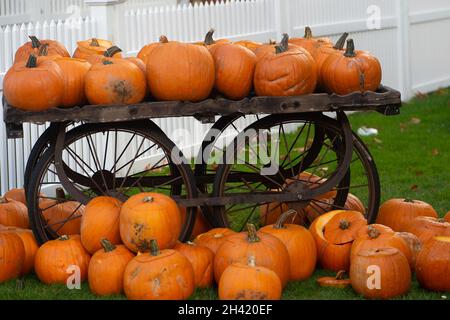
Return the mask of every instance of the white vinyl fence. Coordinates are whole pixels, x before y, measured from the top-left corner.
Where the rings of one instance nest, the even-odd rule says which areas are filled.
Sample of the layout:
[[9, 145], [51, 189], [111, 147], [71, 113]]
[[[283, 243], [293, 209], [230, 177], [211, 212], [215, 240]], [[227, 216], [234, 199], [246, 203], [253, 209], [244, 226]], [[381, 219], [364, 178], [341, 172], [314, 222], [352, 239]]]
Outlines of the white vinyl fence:
[[[266, 42], [269, 38], [279, 39], [282, 33], [287, 32], [293, 37], [302, 36], [305, 25], [310, 25], [316, 36], [328, 36], [335, 39], [346, 30], [354, 40], [357, 48], [372, 51], [380, 60], [383, 67], [383, 83], [400, 90], [405, 100], [409, 99], [417, 92], [427, 92], [450, 85], [450, 24], [450, 0], [444, 0], [259, 0], [222, 1], [215, 4], [175, 5], [175, 1], [141, 0], [106, 0], [102, 6], [98, 4], [102, 1], [88, 0], [39, 0], [40, 6], [51, 9], [42, 10], [47, 20], [36, 23], [24, 23], [30, 16], [29, 4], [36, 1], [12, 0], [0, 0], [0, 24], [13, 24], [0, 29], [0, 81], [11, 64], [14, 52], [26, 39], [27, 35], [35, 34], [43, 38], [55, 38], [64, 43], [70, 51], [74, 50], [76, 41], [96, 36], [111, 39], [121, 47], [127, 55], [135, 55], [143, 45], [157, 40], [162, 33], [171, 39], [183, 41], [200, 41], [209, 28], [215, 27], [217, 38], [225, 37], [234, 40], [246, 38]], [[24, 125], [24, 139], [6, 140], [3, 121], [0, 121], [1, 160], [1, 191], [23, 184], [23, 168], [31, 147], [46, 126]], [[186, 147], [197, 147], [208, 127], [191, 118], [155, 120], [174, 141], [187, 152], [187, 156], [194, 155], [195, 150]], [[76, 7], [80, 15], [65, 17], [60, 15], [66, 11], [55, 3]], [[176, 133], [177, 129], [188, 128], [192, 134], [190, 138]], [[157, 6], [158, 2], [169, 6]]]

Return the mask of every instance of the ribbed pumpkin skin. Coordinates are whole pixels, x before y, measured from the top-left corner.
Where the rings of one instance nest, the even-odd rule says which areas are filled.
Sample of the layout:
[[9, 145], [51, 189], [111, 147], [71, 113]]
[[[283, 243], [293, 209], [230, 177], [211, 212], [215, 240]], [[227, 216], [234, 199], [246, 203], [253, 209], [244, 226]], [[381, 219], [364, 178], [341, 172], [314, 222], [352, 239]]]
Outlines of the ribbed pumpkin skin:
[[24, 229], [13, 227], [0, 227], [0, 232], [11, 232], [19, 236], [23, 242], [24, 248], [24, 262], [23, 260], [21, 275], [26, 275], [31, 272], [34, 268], [35, 256], [37, 251], [39, 247], [35, 238], [32, 231], [28, 229]]
[[0, 231], [0, 283], [19, 277], [22, 273], [25, 256], [25, 251], [23, 243], [20, 237], [16, 234], [12, 232], [8, 232]]
[[4, 198], [17, 201], [22, 203], [25, 205], [27, 205], [26, 201], [25, 190], [23, 189], [10, 189], [4, 194]]
[[85, 89], [84, 91], [85, 83], [85, 77], [91, 66], [91, 64], [84, 60], [69, 58], [64, 58], [54, 59], [55, 63], [59, 66], [62, 72], [64, 84], [64, 90], [62, 100], [62, 106], [66, 107], [81, 106], [86, 103]]
[[35, 257], [35, 271], [40, 281], [46, 284], [56, 284], [54, 283], [66, 284], [67, 278], [71, 275], [67, 273], [67, 269], [71, 266], [78, 266], [80, 271], [80, 280], [83, 281], [87, 279], [88, 268], [89, 264], [90, 256], [86, 250], [82, 246], [79, 235], [70, 235], [68, 240], [64, 240], [58, 239], [49, 241], [42, 245], [38, 250]]
[[225, 269], [219, 283], [218, 290], [218, 295], [220, 300], [278, 300], [281, 298], [282, 288], [280, 280], [276, 273], [269, 269], [258, 265], [254, 267], [239, 263], [234, 263]]
[[81, 219], [80, 231], [81, 241], [84, 247], [89, 253], [93, 254], [102, 248], [101, 241], [104, 238], [115, 244], [121, 244], [119, 221], [122, 202], [116, 199], [111, 197], [100, 196], [95, 198], [88, 203]]
[[[52, 40], [39, 40], [41, 45], [48, 45], [48, 56], [70, 57], [70, 55], [65, 47], [60, 43], [56, 41]], [[27, 61], [29, 55], [33, 53], [38, 55], [39, 51], [39, 48], [33, 48], [33, 45], [31, 41], [29, 41], [17, 49], [15, 56], [14, 63], [19, 63]]]
[[377, 216], [376, 223], [385, 225], [391, 227], [394, 231], [403, 232], [408, 232], [409, 225], [417, 216], [428, 216], [437, 218], [438, 216], [432, 206], [425, 202], [419, 200], [397, 199], [390, 199], [381, 205]]
[[416, 264], [417, 256], [422, 249], [423, 245], [419, 238], [415, 235], [411, 233], [407, 232], [396, 232], [396, 235], [402, 238], [408, 245], [412, 254], [412, 259], [411, 270], [414, 271], [415, 269]]
[[[352, 286], [355, 291], [367, 298], [387, 299], [403, 295], [409, 291], [411, 284], [411, 274], [409, 265], [407, 260], [401, 252], [394, 248], [381, 248], [375, 249], [361, 250], [352, 261], [350, 269], [350, 277]], [[374, 272], [370, 269], [374, 267], [378, 267], [380, 279], [380, 284], [379, 288], [369, 287], [368, 283], [372, 284], [372, 277]]]
[[28, 210], [26, 206], [22, 203], [14, 200], [10, 200], [6, 198], [2, 198], [0, 201], [0, 224], [4, 226], [9, 226], [21, 228], [28, 228], [29, 226]]
[[124, 276], [124, 291], [128, 299], [133, 300], [181, 300], [186, 299], [194, 292], [195, 286], [195, 280], [193, 268], [189, 260], [180, 253], [171, 249], [162, 250], [158, 256], [153, 256], [148, 253], [141, 254], [132, 259], [127, 265]]
[[199, 288], [203, 288], [212, 287], [214, 279], [213, 267], [214, 261], [214, 253], [209, 249], [205, 247], [197, 245], [194, 243], [180, 243], [180, 242], [175, 245], [174, 249], [180, 253], [188, 259], [192, 265], [194, 271], [195, 281], [195, 285]]
[[[98, 42], [99, 46], [95, 46], [91, 45], [92, 41], [92, 39], [88, 39], [90, 40], [81, 41], [77, 42], [77, 48], [74, 53], [73, 58], [82, 59], [87, 59], [89, 56], [94, 55], [104, 55], [107, 49], [113, 46], [113, 44], [111, 41], [100, 39], [96, 39]], [[120, 58], [122, 57], [121, 53], [118, 53], [113, 56], [116, 58]]]
[[227, 236], [235, 234], [235, 232], [230, 229], [226, 228], [215, 228], [208, 231], [197, 236], [194, 241], [197, 245], [206, 247], [210, 249], [215, 255], [219, 248], [224, 242]]
[[[45, 218], [47, 222], [53, 230], [59, 230], [56, 232], [60, 235], [68, 234], [69, 235], [80, 234], [81, 218], [85, 210], [85, 206], [76, 201], [72, 201], [62, 202], [55, 205], [56, 201], [52, 200], [43, 200], [39, 205], [42, 210], [42, 214]], [[64, 223], [63, 221], [69, 218], [69, 216], [71, 220], [69, 220]], [[76, 211], [72, 216], [72, 214], [76, 209]]]
[[116, 295], [122, 293], [123, 289], [123, 276], [127, 265], [135, 256], [123, 245], [119, 245], [112, 251], [106, 252], [103, 248], [97, 251], [92, 257], [89, 264], [88, 273], [88, 279], [90, 290], [97, 295]]
[[430, 239], [436, 236], [445, 236], [450, 237], [450, 224], [443, 219], [438, 219], [433, 217], [423, 216], [419, 216], [414, 219], [409, 225], [407, 231], [417, 236], [423, 244], [427, 242]]
[[435, 237], [430, 239], [424, 244], [423, 249], [418, 253], [416, 264], [416, 276], [421, 286], [427, 289], [435, 291], [441, 291], [445, 292], [450, 291], [450, 237]]

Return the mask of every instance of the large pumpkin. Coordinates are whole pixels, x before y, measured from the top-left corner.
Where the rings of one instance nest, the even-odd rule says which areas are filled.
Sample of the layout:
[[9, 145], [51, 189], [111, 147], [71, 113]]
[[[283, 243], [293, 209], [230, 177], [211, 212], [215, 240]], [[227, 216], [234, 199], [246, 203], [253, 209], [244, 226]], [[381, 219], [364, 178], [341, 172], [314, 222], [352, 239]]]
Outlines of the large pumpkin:
[[18, 48], [15, 55], [14, 63], [19, 63], [26, 62], [31, 54], [39, 55], [39, 52], [43, 45], [47, 45], [48, 49], [48, 56], [70, 57], [70, 55], [65, 47], [60, 42], [52, 40], [40, 40], [35, 36], [29, 36], [30, 41]]
[[3, 89], [6, 100], [11, 105], [20, 109], [31, 111], [42, 111], [59, 106], [61, 105], [64, 91], [63, 75], [59, 66], [53, 61], [49, 59], [38, 59], [33, 53], [26, 62], [20, 62], [13, 65], [8, 71], [3, 80]]
[[151, 240], [151, 249], [150, 253], [144, 253], [137, 256], [130, 261], [125, 269], [124, 278], [124, 291], [128, 299], [135, 300], [179, 300], [186, 299], [194, 292], [195, 286], [195, 280], [193, 267], [187, 258], [180, 253], [171, 249], [159, 250], [156, 240]]
[[150, 251], [150, 241], [153, 239], [157, 240], [158, 244], [161, 249], [173, 248], [181, 232], [181, 217], [179, 208], [175, 201], [169, 197], [163, 194], [148, 192], [150, 193], [142, 193], [132, 196], [123, 204], [120, 214], [120, 235], [123, 242], [129, 249], [135, 252], [142, 251]]
[[86, 250], [82, 246], [79, 235], [64, 235], [57, 239], [49, 241], [42, 245], [38, 250], [35, 257], [35, 271], [40, 281], [46, 284], [56, 284], [54, 283], [66, 284], [68, 278], [73, 272], [77, 272], [72, 266], [77, 266], [81, 282], [87, 279], [90, 256]]
[[436, 236], [445, 236], [450, 237], [450, 223], [441, 218], [440, 219], [432, 217], [424, 216], [419, 216], [414, 219], [409, 225], [407, 231], [417, 236], [422, 243], [426, 243], [430, 239]]
[[250, 256], [254, 256], [259, 265], [266, 267], [274, 271], [279, 277], [284, 288], [290, 277], [290, 269], [289, 254], [283, 242], [274, 236], [264, 232], [257, 232], [254, 225], [247, 224], [248, 232], [243, 232], [228, 236], [217, 251], [214, 261], [214, 274], [216, 282], [219, 283], [221, 277], [226, 268], [235, 262], [246, 263]]
[[311, 56], [315, 59], [320, 48], [324, 46], [328, 46], [328, 47], [332, 46], [332, 43], [330, 39], [326, 38], [314, 38], [310, 27], [306, 26], [305, 29], [305, 34], [303, 38], [291, 38], [289, 41], [290, 43], [303, 48], [311, 54]]
[[66, 235], [80, 234], [81, 218], [85, 210], [85, 206], [78, 202], [74, 201], [59, 201], [45, 199], [39, 205], [42, 211], [42, 215], [47, 222], [48, 226], [52, 228], [57, 234], [62, 235]]
[[218, 295], [220, 300], [278, 300], [281, 298], [282, 286], [278, 275], [273, 271], [268, 268], [262, 266], [256, 265], [255, 256], [250, 256], [248, 260], [248, 264], [240, 263], [234, 263], [227, 267], [223, 273], [218, 286]]
[[447, 292], [450, 291], [450, 237], [437, 236], [430, 239], [424, 244], [423, 248], [417, 257], [416, 266], [416, 276], [421, 286], [430, 290]]
[[[107, 49], [113, 46], [113, 42], [106, 40], [93, 38], [91, 39], [77, 42], [77, 48], [74, 53], [73, 57], [79, 59], [86, 59], [92, 55], [104, 55]], [[117, 58], [121, 58], [122, 56], [120, 52], [117, 52], [114, 57]]]
[[0, 224], [6, 226], [10, 226], [22, 228], [29, 228], [29, 223], [28, 212], [27, 208], [23, 203], [13, 200], [6, 198], [0, 198]]
[[168, 41], [162, 43], [154, 48], [149, 55], [147, 65], [147, 83], [152, 95], [159, 100], [173, 100], [198, 101], [204, 100], [209, 96], [214, 84], [215, 74], [214, 61], [210, 53], [206, 47], [173, 41]]
[[394, 230], [399, 232], [408, 231], [409, 225], [417, 216], [428, 216], [438, 218], [438, 215], [431, 205], [425, 202], [419, 200], [403, 199], [390, 199], [381, 205], [377, 216], [376, 223], [385, 225], [390, 227]]
[[197, 245], [206, 247], [210, 249], [215, 255], [218, 249], [225, 241], [228, 236], [235, 234], [235, 232], [230, 229], [226, 228], [215, 228], [208, 231], [197, 236], [194, 241]]
[[314, 239], [310, 232], [302, 226], [291, 224], [286, 224], [285, 222], [290, 215], [297, 213], [293, 210], [289, 210], [281, 215], [276, 224], [266, 226], [260, 229], [260, 231], [268, 233], [276, 237], [283, 242], [287, 249], [290, 259], [290, 280], [295, 281], [305, 280], [313, 274], [316, 265], [317, 251]]
[[81, 241], [85, 249], [92, 254], [93, 254], [102, 248], [101, 240], [106, 239], [113, 244], [121, 244], [119, 222], [120, 212], [122, 204], [121, 201], [111, 197], [101, 196], [102, 197], [97, 197], [90, 201], [85, 208], [85, 211], [81, 219], [80, 231]]
[[34, 268], [35, 256], [37, 251], [39, 247], [35, 238], [32, 231], [28, 229], [25, 229], [13, 227], [4, 227], [0, 228], [0, 232], [11, 232], [19, 236], [23, 242], [24, 250], [24, 260], [22, 266], [22, 270], [21, 275], [26, 275], [31, 272]]
[[88, 271], [88, 279], [90, 290], [97, 295], [113, 295], [122, 293], [123, 289], [123, 278], [126, 266], [133, 259], [134, 255], [123, 245], [116, 246], [107, 240], [102, 238], [101, 243], [102, 249], [98, 250], [90, 259]]
[[25, 258], [25, 252], [23, 243], [20, 237], [16, 234], [12, 232], [8, 232], [0, 231], [0, 283], [16, 278], [22, 275], [23, 269], [23, 265]]
[[397, 249], [393, 248], [374, 248], [360, 251], [353, 259], [350, 269], [350, 277], [352, 286], [355, 291], [367, 298], [387, 299], [403, 295], [409, 291], [411, 284], [411, 271], [407, 260], [403, 254]]

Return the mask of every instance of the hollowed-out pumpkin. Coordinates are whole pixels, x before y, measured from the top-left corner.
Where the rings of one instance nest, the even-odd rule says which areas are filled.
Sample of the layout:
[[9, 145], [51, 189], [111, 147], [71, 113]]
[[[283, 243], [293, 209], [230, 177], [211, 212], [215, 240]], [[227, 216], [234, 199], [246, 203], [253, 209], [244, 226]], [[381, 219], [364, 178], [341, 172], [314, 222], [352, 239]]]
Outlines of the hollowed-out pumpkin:
[[215, 228], [208, 231], [197, 236], [194, 241], [197, 245], [206, 247], [210, 249], [215, 255], [218, 249], [224, 242], [228, 236], [235, 234], [235, 232], [230, 229], [226, 228]]
[[23, 203], [13, 200], [6, 198], [0, 198], [0, 224], [6, 226], [10, 226], [22, 228], [28, 228], [29, 226], [28, 212], [27, 208]]
[[19, 236], [23, 242], [24, 248], [24, 262], [23, 260], [21, 275], [26, 275], [31, 272], [34, 268], [35, 255], [39, 247], [35, 238], [32, 231], [28, 229], [25, 229], [13, 227], [3, 227], [5, 228], [0, 228], [0, 232], [11, 232]]
[[282, 286], [278, 275], [273, 271], [268, 268], [256, 264], [256, 258], [253, 256], [249, 256], [248, 263], [233, 263], [225, 269], [218, 285], [218, 294], [220, 300], [278, 300], [281, 298]]
[[40, 40], [35, 36], [29, 36], [30, 41], [18, 48], [15, 55], [14, 63], [24, 63], [29, 59], [30, 54], [39, 55], [40, 48], [44, 45], [48, 45], [48, 56], [71, 57], [64, 45], [57, 41], [51, 40]]
[[124, 291], [128, 299], [135, 300], [181, 300], [186, 299], [194, 292], [195, 286], [195, 280], [193, 268], [188, 259], [180, 253], [171, 249], [159, 250], [156, 240], [150, 240], [151, 252], [140, 254], [131, 260], [126, 267], [124, 275]]
[[414, 219], [409, 225], [407, 231], [417, 236], [422, 243], [426, 243], [430, 239], [436, 236], [443, 236], [450, 237], [450, 223], [446, 222], [444, 219], [425, 216], [419, 216]]
[[390, 199], [381, 205], [377, 216], [376, 223], [385, 225], [390, 227], [394, 230], [399, 232], [408, 231], [409, 225], [417, 216], [428, 216], [438, 218], [437, 213], [430, 204], [419, 200], [403, 199]]
[[305, 34], [303, 38], [291, 38], [289, 41], [290, 43], [300, 47], [304, 49], [309, 52], [314, 59], [315, 59], [317, 55], [320, 48], [326, 46], [330, 47], [332, 44], [331, 40], [327, 38], [317, 38], [313, 37], [312, 31], [310, 27], [306, 26], [305, 29]]
[[16, 234], [12, 232], [8, 232], [0, 231], [0, 283], [19, 277], [23, 271], [23, 265], [25, 258], [25, 251], [23, 243], [20, 237]]
[[[77, 48], [74, 53], [73, 57], [79, 59], [86, 59], [92, 55], [98, 55], [103, 56], [106, 51], [109, 48], [113, 46], [113, 42], [106, 40], [93, 38], [91, 39], [77, 42]], [[114, 56], [116, 58], [122, 57], [121, 53], [117, 52]]]

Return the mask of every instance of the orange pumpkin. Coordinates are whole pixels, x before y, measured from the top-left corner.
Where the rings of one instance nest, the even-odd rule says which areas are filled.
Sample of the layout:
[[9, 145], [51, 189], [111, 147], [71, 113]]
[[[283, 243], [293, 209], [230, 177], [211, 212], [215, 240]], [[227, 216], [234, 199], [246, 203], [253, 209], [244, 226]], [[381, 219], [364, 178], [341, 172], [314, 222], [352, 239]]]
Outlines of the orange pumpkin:
[[407, 229], [407, 231], [417, 236], [421, 242], [425, 244], [428, 240], [436, 236], [450, 236], [450, 223], [446, 222], [444, 219], [440, 219], [432, 217], [424, 216], [419, 216], [414, 219]]
[[419, 238], [415, 235], [411, 233], [407, 232], [395, 232], [397, 233], [395, 234], [404, 239], [404, 240], [408, 245], [412, 253], [412, 260], [411, 269], [414, 270], [416, 264], [417, 256], [422, 249], [422, 243]]
[[250, 50], [251, 50], [254, 54], [256, 50], [263, 45], [262, 43], [248, 40], [242, 40], [240, 41], [234, 42], [234, 44], [242, 46]]
[[134, 252], [143, 251], [149, 251], [150, 240], [156, 239], [161, 249], [173, 248], [180, 234], [182, 221], [179, 208], [175, 201], [169, 197], [163, 194], [148, 192], [150, 193], [142, 193], [132, 196], [123, 204], [120, 214], [120, 233], [122, 241], [128, 248]]
[[16, 234], [12, 232], [5, 232], [1, 231], [0, 234], [0, 283], [16, 278], [22, 275], [23, 269], [23, 264], [25, 260], [25, 251], [23, 243], [20, 237]]
[[450, 211], [449, 212], [448, 211], [444, 217], [444, 220], [450, 223]]
[[124, 291], [128, 299], [133, 300], [179, 300], [186, 299], [194, 292], [195, 286], [195, 279], [193, 267], [187, 258], [180, 253], [171, 249], [159, 250], [156, 240], [150, 240], [151, 252], [138, 255], [129, 262], [125, 270], [124, 277]]
[[316, 280], [319, 285], [323, 287], [344, 288], [345, 288], [351, 285], [351, 280], [347, 276], [347, 272], [342, 270], [338, 272], [337, 273], [335, 277], [321, 277]]
[[221, 277], [226, 268], [235, 262], [239, 262], [244, 263], [248, 260], [249, 256], [254, 256], [259, 265], [266, 267], [274, 271], [279, 277], [283, 287], [286, 285], [290, 277], [290, 267], [289, 254], [283, 242], [274, 236], [264, 232], [257, 232], [254, 225], [247, 224], [248, 232], [243, 232], [228, 236], [217, 251], [214, 261], [214, 274], [216, 282], [219, 283]]
[[194, 241], [197, 245], [206, 247], [210, 249], [215, 255], [219, 247], [223, 244], [227, 237], [236, 233], [230, 229], [226, 228], [215, 228], [208, 231], [197, 236]]
[[285, 222], [291, 214], [296, 214], [296, 210], [289, 210], [281, 215], [276, 224], [266, 226], [260, 229], [260, 231], [271, 234], [281, 240], [286, 247], [290, 258], [290, 280], [295, 281], [305, 280], [313, 274], [316, 265], [317, 251], [314, 239], [310, 232], [302, 226], [291, 224], [285, 224]]
[[159, 42], [155, 42], [147, 45], [142, 48], [139, 52], [137, 56], [137, 58], [138, 58], [143, 61], [144, 64], [147, 65], [149, 56], [155, 47], [161, 44], [162, 43], [167, 43], [168, 41], [167, 37], [166, 36], [162, 36], [159, 38]]
[[[57, 239], [49, 241], [42, 245], [38, 250], [35, 257], [35, 271], [40, 281], [46, 284], [54, 284], [56, 283], [65, 284], [69, 276], [74, 272], [80, 271], [79, 272], [81, 282], [87, 279], [87, 277], [90, 255], [86, 252], [81, 243], [79, 235], [64, 235]], [[73, 266], [79, 267], [77, 271], [74, 270]]]
[[[195, 223], [191, 234], [191, 239], [195, 239], [199, 234], [205, 233], [212, 229], [212, 228], [208, 222], [204, 217], [201, 210], [199, 208], [197, 211]], [[182, 207], [180, 207], [180, 211], [182, 219], [182, 221], [185, 221], [186, 217], [186, 208]]]
[[[82, 59], [86, 60], [89, 56], [94, 55], [98, 55], [103, 56], [107, 49], [113, 46], [113, 42], [106, 40], [93, 38], [91, 39], [77, 42], [77, 48], [74, 53], [73, 58]], [[115, 58], [121, 58], [122, 54], [119, 52], [114, 55]]]
[[390, 199], [381, 205], [377, 216], [376, 223], [385, 225], [390, 227], [394, 230], [399, 232], [408, 231], [409, 225], [417, 216], [428, 216], [438, 218], [438, 215], [431, 205], [423, 201], [407, 199]]
[[126, 266], [135, 256], [123, 245], [116, 246], [107, 240], [102, 238], [101, 243], [102, 249], [98, 250], [90, 259], [88, 271], [88, 279], [90, 290], [97, 295], [114, 295], [122, 293], [123, 289], [123, 278]]
[[84, 213], [85, 209], [83, 205], [78, 202], [74, 201], [63, 201], [47, 200], [43, 200], [40, 204], [42, 215], [46, 220], [49, 227], [54, 230], [57, 234], [62, 235], [71, 235], [80, 234], [81, 218]]
[[121, 242], [119, 224], [120, 211], [122, 205], [121, 201], [111, 197], [101, 196], [102, 197], [97, 197], [90, 201], [85, 208], [85, 211], [81, 219], [80, 231], [81, 241], [85, 249], [92, 254], [93, 254], [102, 248], [101, 240], [106, 239], [113, 244], [120, 244]]
[[40, 50], [43, 45], [47, 45], [48, 49], [48, 56], [70, 57], [70, 55], [65, 47], [60, 42], [52, 40], [40, 40], [35, 36], [29, 36], [30, 41], [19, 47], [15, 54], [14, 63], [22, 63], [26, 62], [29, 58], [30, 54], [39, 55]]
[[303, 48], [310, 53], [313, 58], [315, 59], [317, 55], [320, 48], [326, 46], [330, 47], [332, 44], [331, 40], [327, 38], [314, 38], [310, 27], [306, 26], [305, 29], [305, 34], [303, 38], [291, 38], [289, 41], [290, 43]]
[[175, 245], [174, 249], [186, 257], [192, 265], [194, 273], [195, 279], [195, 285], [199, 288], [203, 288], [212, 287], [214, 278], [213, 268], [214, 258], [214, 253], [209, 249], [191, 242], [183, 243], [179, 242]]
[[0, 224], [6, 226], [10, 226], [22, 228], [28, 228], [29, 226], [28, 212], [27, 208], [23, 203], [5, 198], [0, 198]]
[[8, 199], [17, 201], [22, 203], [25, 205], [27, 205], [25, 193], [25, 190], [21, 188], [19, 190], [19, 188], [17, 189], [12, 189], [6, 192], [3, 197]]
[[227, 267], [223, 273], [218, 286], [218, 295], [220, 300], [278, 300], [281, 298], [282, 286], [278, 275], [273, 271], [268, 268], [262, 266], [256, 265], [255, 258], [254, 256], [249, 256], [248, 260], [248, 264], [238, 263], [234, 263]]
[[32, 231], [28, 229], [25, 229], [13, 227], [4, 227], [0, 228], [0, 232], [11, 232], [19, 236], [23, 242], [24, 248], [24, 255], [25, 253], [24, 260], [22, 266], [22, 270], [21, 275], [26, 275], [31, 272], [34, 268], [35, 255], [39, 247], [35, 238]]
[[[270, 40], [269, 42], [262, 45], [258, 48], [254, 52], [258, 60], [258, 61], [264, 57], [272, 54], [276, 51], [276, 47], [278, 46], [277, 42], [273, 40]], [[298, 49], [299, 47], [293, 44], [289, 43], [288, 44], [288, 49], [293, 49], [297, 48]]]
[[222, 45], [231, 43], [231, 41], [227, 39], [224, 39], [214, 40], [213, 36], [215, 32], [215, 29], [211, 28], [207, 33], [203, 42], [194, 43], [197, 45], [202, 45], [206, 47], [211, 53], [213, 55], [215, 50]]

